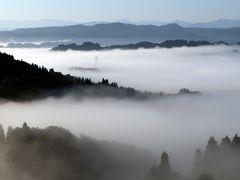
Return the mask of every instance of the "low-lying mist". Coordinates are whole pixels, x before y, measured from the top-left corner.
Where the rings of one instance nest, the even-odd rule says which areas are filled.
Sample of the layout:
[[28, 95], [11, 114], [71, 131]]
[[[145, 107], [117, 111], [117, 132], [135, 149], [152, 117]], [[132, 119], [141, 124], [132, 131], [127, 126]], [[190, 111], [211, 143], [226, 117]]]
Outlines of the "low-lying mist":
[[96, 81], [101, 81], [103, 77], [119, 83], [119, 85], [128, 86], [145, 91], [145, 90], [154, 91], [176, 91], [182, 87], [186, 87], [195, 90], [211, 92], [239, 90], [240, 86], [238, 82], [240, 75], [240, 63], [239, 59], [240, 55], [240, 47], [215, 46], [205, 46], [207, 47], [185, 48], [161, 49], [125, 51], [120, 50], [108, 51], [97, 51], [83, 52], [79, 51], [57, 52], [51, 52], [47, 49], [0, 49], [0, 50], [14, 55], [18, 59], [22, 59], [28, 62], [46, 66], [48, 68], [53, 68], [64, 73], [69, 73], [73, 75], [80, 76], [89, 77]]
[[[53, 125], [60, 126], [69, 129], [76, 135], [84, 134], [95, 138], [132, 144], [140, 148], [149, 150], [159, 156], [162, 151], [166, 150], [171, 156], [172, 163], [176, 169], [185, 170], [189, 170], [193, 161], [194, 154], [196, 149], [205, 147], [207, 139], [211, 136], [215, 136], [219, 138], [229, 135], [233, 136], [235, 132], [238, 133], [240, 125], [239, 119], [240, 113], [238, 108], [240, 104], [240, 97], [230, 96], [201, 96], [193, 97], [189, 96], [187, 97], [179, 97], [140, 102], [110, 99], [87, 99], [79, 101], [75, 101], [69, 97], [62, 99], [50, 99], [28, 103], [16, 103], [8, 102], [2, 104], [0, 109], [1, 121], [6, 129], [9, 124], [16, 126], [20, 126], [25, 122], [34, 127], [45, 127]], [[184, 162], [186, 166], [179, 166]]]
[[160, 154], [165, 150], [169, 153], [171, 162], [176, 169], [186, 172], [191, 168], [196, 148], [204, 148], [210, 136], [214, 136], [218, 139], [227, 135], [232, 136], [239, 131], [240, 123], [239, 119], [240, 115], [239, 109], [240, 105], [240, 86], [239, 82], [240, 76], [240, 47], [217, 46], [215, 47], [181, 48], [127, 51], [77, 52], [72, 51], [64, 52], [51, 52], [46, 49], [0, 49], [15, 56], [15, 58], [40, 65], [77, 76], [89, 77], [97, 81], [106, 78], [112, 81], [116, 81], [119, 85], [128, 86], [144, 91], [157, 91], [175, 92], [184, 87], [193, 90], [201, 91], [204, 95], [198, 96], [166, 97], [155, 100], [142, 101], [88, 98], [77, 100], [70, 96], [60, 99], [48, 99], [26, 103], [2, 102], [0, 106], [0, 117], [5, 129], [10, 125], [21, 126], [25, 121], [31, 126], [46, 127], [54, 124], [69, 129], [76, 135], [84, 134], [95, 138], [131, 144], [150, 151], [160, 158]]

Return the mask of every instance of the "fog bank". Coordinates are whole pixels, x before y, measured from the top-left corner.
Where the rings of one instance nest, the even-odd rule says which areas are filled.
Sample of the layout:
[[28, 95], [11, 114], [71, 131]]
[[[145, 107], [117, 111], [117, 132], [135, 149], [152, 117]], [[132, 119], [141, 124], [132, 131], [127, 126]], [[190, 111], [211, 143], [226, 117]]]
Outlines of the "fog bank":
[[208, 92], [240, 90], [239, 80], [240, 76], [240, 60], [240, 47], [222, 46], [211, 46], [209, 47], [184, 48], [162, 49], [124, 51], [120, 50], [108, 51], [99, 51], [83, 52], [79, 51], [57, 52], [51, 52], [47, 49], [5, 49], [1, 48], [0, 50], [14, 55], [18, 59], [22, 59], [28, 62], [46, 66], [65, 73], [69, 73], [73, 75], [89, 77], [96, 81], [100, 81], [103, 78], [107, 78], [111, 81], [117, 81], [120, 85], [133, 87], [140, 90], [157, 91], [172, 91], [176, 92], [180, 88], [185, 87], [196, 90]]
[[[20, 104], [8, 102], [0, 105], [0, 109], [1, 121], [6, 129], [8, 125], [19, 126], [26, 122], [31, 126], [46, 127], [52, 125], [61, 126], [71, 130], [76, 135], [84, 134], [100, 139], [112, 140], [135, 145], [141, 148], [147, 149], [159, 156], [162, 151], [167, 150], [170, 154], [172, 162], [177, 168], [186, 170], [192, 162], [195, 149], [205, 147], [207, 141], [210, 136], [223, 137], [226, 135], [233, 135], [239, 131], [240, 124], [239, 119], [240, 113], [238, 109], [240, 100], [240, 96], [204, 96], [192, 97], [185, 97], [171, 98], [153, 101], [138, 102], [132, 101], [125, 101], [110, 99], [87, 99], [80, 101], [75, 101], [71, 98], [57, 99], [51, 99], [35, 102]], [[187, 165], [184, 167], [180, 166], [183, 161]]]
[[[89, 77], [97, 81], [107, 77], [110, 81], [116, 81], [120, 85], [133, 87], [139, 90], [176, 92], [183, 87], [204, 92], [203, 96], [173, 97], [141, 102], [111, 99], [93, 99], [75, 100], [71, 97], [66, 97], [62, 99], [49, 99], [27, 103], [20, 103], [6, 102], [0, 104], [0, 120], [6, 130], [8, 125], [21, 126], [23, 122], [27, 122], [30, 126], [46, 127], [52, 125], [61, 126], [70, 130], [76, 135], [85, 134], [94, 138], [112, 140], [135, 145], [141, 148], [147, 149], [159, 156], [162, 151], [166, 150], [170, 154], [171, 162], [176, 169], [185, 170], [190, 167], [194, 153], [197, 148], [204, 148], [209, 137], [214, 136], [220, 138], [227, 135], [232, 136], [239, 131], [240, 124], [239, 120], [240, 114], [239, 110], [240, 104], [240, 86], [239, 82], [240, 76], [240, 47], [217, 46], [215, 47], [181, 48], [127, 51], [81, 52], [50, 52], [46, 49], [0, 49], [2, 51], [13, 54], [15, 58], [40, 65], [77, 76]], [[185, 166], [181, 166], [184, 162]]]

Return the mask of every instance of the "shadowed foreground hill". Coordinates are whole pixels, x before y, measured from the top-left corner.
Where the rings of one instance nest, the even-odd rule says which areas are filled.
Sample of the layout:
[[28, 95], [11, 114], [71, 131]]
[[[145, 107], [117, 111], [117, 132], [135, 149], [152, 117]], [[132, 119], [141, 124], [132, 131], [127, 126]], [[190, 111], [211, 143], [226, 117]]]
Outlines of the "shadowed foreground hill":
[[44, 67], [40, 67], [34, 64], [29, 64], [23, 61], [19, 61], [14, 59], [14, 57], [4, 53], [0, 53], [0, 96], [3, 98], [7, 98], [11, 99], [20, 98], [24, 96], [29, 97], [33, 96], [38, 95], [45, 90], [49, 90], [60, 89], [76, 85], [91, 85], [92, 83], [90, 79], [76, 78], [68, 75], [64, 76], [63, 74], [56, 72], [52, 69], [48, 70]]
[[110, 180], [114, 179], [119, 180], [127, 180], [140, 178], [142, 176], [147, 172], [153, 162], [153, 157], [150, 153], [138, 149], [133, 146], [120, 144], [114, 142], [98, 141], [84, 136], [80, 138], [76, 137], [67, 130], [62, 128], [54, 127], [49, 127], [45, 129], [31, 128], [25, 123], [24, 123], [23, 127], [13, 129], [10, 126], [6, 135], [6, 140], [0, 144], [0, 160], [1, 164], [5, 163], [5, 167], [0, 165], [0, 179], [11, 180], [76, 180], [80, 179], [89, 180]]
[[[92, 79], [75, 77], [68, 75], [63, 75], [62, 73], [56, 72], [52, 69], [49, 70], [44, 67], [40, 67], [34, 64], [29, 64], [23, 61], [15, 60], [14, 57], [4, 53], [0, 53], [0, 98], [14, 100], [23, 100], [39, 98], [43, 98], [49, 96], [60, 97], [68, 93], [70, 93], [76, 97], [88, 96], [101, 97], [131, 98], [137, 98], [142, 99], [152, 97], [156, 97], [163, 96], [163, 93], [154, 94], [152, 93], [143, 93], [131, 88], [119, 87], [117, 83], [109, 83], [108, 79], [103, 79], [102, 82], [95, 83], [90, 80]], [[183, 94], [194, 94], [198, 92], [186, 91], [189, 92]]]
[[117, 97], [132, 97], [140, 95], [146, 96], [131, 88], [118, 87], [117, 83], [110, 83], [105, 79], [101, 82], [97, 83], [93, 83], [91, 79], [85, 78], [79, 78], [68, 75], [63, 75], [62, 73], [56, 72], [52, 69], [48, 70], [44, 67], [40, 67], [34, 64], [29, 64], [23, 61], [15, 60], [14, 57], [4, 53], [0, 53], [0, 98], [17, 100], [20, 99], [32, 98], [50, 96], [61, 96], [70, 91], [76, 95], [110, 96]]
[[95, 140], [85, 136], [78, 138], [65, 129], [59, 127], [51, 126], [44, 129], [36, 128], [30, 128], [25, 122], [22, 127], [13, 128], [9, 127], [5, 137], [2, 126], [0, 124], [0, 179], [9, 180], [75, 180], [79, 179], [90, 180], [174, 180], [239, 180], [240, 176], [239, 170], [240, 154], [240, 138], [237, 134], [231, 139], [227, 136], [218, 144], [214, 137], [209, 138], [205, 151], [197, 150], [194, 162], [189, 174], [184, 176], [177, 172], [171, 165], [171, 161], [167, 152], [163, 152], [161, 156], [160, 163], [156, 163], [156, 158], [148, 152], [144, 150], [140, 150], [132, 145], [126, 145], [113, 142]]

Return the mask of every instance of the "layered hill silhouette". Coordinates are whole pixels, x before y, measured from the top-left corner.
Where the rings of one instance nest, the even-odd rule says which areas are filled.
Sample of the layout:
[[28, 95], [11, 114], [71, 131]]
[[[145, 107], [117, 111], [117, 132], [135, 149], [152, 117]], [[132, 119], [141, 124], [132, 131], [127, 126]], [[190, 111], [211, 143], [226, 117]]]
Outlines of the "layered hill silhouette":
[[141, 48], [147, 49], [158, 48], [165, 48], [184, 47], [194, 47], [212, 45], [217, 45], [222, 44], [227, 45], [229, 44], [222, 41], [220, 42], [213, 43], [206, 41], [195, 41], [177, 40], [168, 40], [161, 43], [156, 43], [148, 42], [146, 41], [134, 44], [119, 45], [103, 46], [97, 43], [87, 42], [82, 43], [84, 44], [78, 45], [74, 43], [70, 44], [61, 44], [54, 48], [51, 49], [54, 51], [61, 51], [72, 50], [85, 51], [89, 51], [96, 50], [94, 51], [105, 50], [112, 50], [116, 49], [127, 50], [133, 50]]
[[[120, 19], [111, 22], [107, 21], [96, 21], [84, 22], [81, 24], [90, 26], [91, 25], [101, 24], [118, 23], [132, 24], [139, 25], [156, 25], [158, 26], [165, 25], [173, 23], [176, 23], [184, 27], [189, 27], [210, 28], [225, 28], [240, 27], [240, 19], [219, 19], [214, 21], [204, 22], [199, 22], [193, 23], [181, 20], [167, 21], [169, 22], [163, 21], [132, 21], [125, 19]], [[5, 30], [12, 30], [18, 28], [24, 28], [45, 27], [64, 26], [71, 25], [80, 24], [80, 22], [74, 21], [69, 21], [58, 19], [44, 19], [32, 21], [25, 21], [5, 20], [1, 20], [0, 18], [0, 29]]]
[[82, 25], [76, 25], [61, 27], [53, 27], [33, 28], [19, 29], [11, 31], [4, 31], [0, 32], [0, 41], [7, 41], [11, 40], [20, 41], [39, 41], [64, 40], [66, 39], [74, 41], [80, 40], [90, 40], [96, 42], [102, 43], [102, 40], [107, 41], [113, 39], [121, 39], [130, 42], [149, 41], [154, 42], [158, 42], [166, 40], [174, 40], [176, 39], [208, 41], [214, 42], [218, 41], [235, 42], [240, 41], [240, 28], [227, 28], [223, 29], [211, 28], [185, 28], [176, 24], [170, 24], [161, 26], [147, 25], [136, 25], [120, 23], [110, 23], [108, 24], [98, 24], [90, 26]]
[[[159, 97], [165, 95], [162, 93], [144, 93], [136, 90], [132, 88], [121, 87], [120, 88], [116, 82], [111, 83], [106, 79], [104, 79], [100, 82], [96, 83], [91, 81], [91, 79], [85, 78], [74, 77], [70, 75], [64, 75], [60, 72], [56, 72], [52, 69], [49, 70], [44, 67], [39, 66], [34, 64], [30, 64], [23, 61], [15, 60], [14, 57], [5, 53], [0, 53], [0, 98], [15, 100], [21, 100], [30, 99], [41, 98], [49, 96], [60, 97], [68, 93], [70, 93], [76, 97], [89, 96], [105, 97], [128, 98], [135, 98], [139, 99], [154, 97]], [[185, 93], [181, 90], [178, 94], [194, 94], [199, 92], [193, 92], [186, 89]]]

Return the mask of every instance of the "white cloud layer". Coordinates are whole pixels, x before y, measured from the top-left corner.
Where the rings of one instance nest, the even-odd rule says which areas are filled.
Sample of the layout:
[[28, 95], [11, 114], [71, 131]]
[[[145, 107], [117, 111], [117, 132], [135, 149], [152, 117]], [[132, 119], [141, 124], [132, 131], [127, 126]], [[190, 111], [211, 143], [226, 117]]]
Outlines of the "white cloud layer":
[[[90, 77], [97, 81], [104, 77], [117, 82], [121, 85], [133, 87], [142, 90], [176, 92], [179, 88], [184, 87], [204, 92], [204, 96], [192, 97], [181, 97], [142, 102], [108, 99], [86, 99], [82, 101], [76, 101], [68, 97], [61, 99], [51, 99], [21, 104], [9, 102], [0, 105], [0, 119], [5, 128], [9, 125], [20, 125], [25, 121], [31, 126], [45, 127], [51, 125], [62, 126], [69, 129], [77, 135], [82, 134], [90, 135], [99, 139], [106, 139], [129, 143], [148, 149], [157, 154], [164, 150], [169, 150], [172, 162], [178, 167], [182, 169], [181, 163], [189, 164], [196, 148], [204, 147], [209, 137], [214, 135], [218, 138], [239, 133], [240, 125], [239, 117], [240, 97], [240, 47], [233, 47], [216, 46], [216, 47], [184, 48], [129, 51], [81, 52], [50, 52], [45, 49], [0, 49], [11, 54], [18, 59], [22, 59], [28, 62], [34, 63], [75, 75]], [[96, 68], [100, 71], [71, 71], [68, 67]]]
[[[211, 92], [229, 90], [240, 90], [240, 85], [239, 81], [240, 75], [240, 47], [232, 47], [218, 46], [216, 47], [180, 48], [170, 49], [139, 50], [135, 51], [123, 51], [119, 50], [99, 52], [94, 51], [90, 52], [75, 52], [71, 51], [65, 52], [50, 52], [46, 49], [2, 49], [2, 50], [14, 55], [18, 59], [52, 68], [52, 67], [58, 71], [75, 75], [89, 77], [97, 81], [101, 80], [104, 77], [112, 81], [116, 81], [121, 85], [134, 87], [141, 90], [158, 91], [162, 90], [167, 91], [175, 91], [182, 87], [185, 87], [197, 90]], [[96, 68], [100, 71], [70, 71], [70, 67], [92, 68]]]

